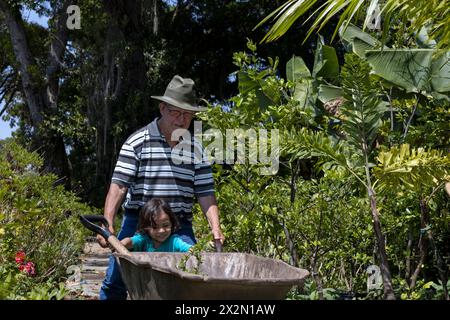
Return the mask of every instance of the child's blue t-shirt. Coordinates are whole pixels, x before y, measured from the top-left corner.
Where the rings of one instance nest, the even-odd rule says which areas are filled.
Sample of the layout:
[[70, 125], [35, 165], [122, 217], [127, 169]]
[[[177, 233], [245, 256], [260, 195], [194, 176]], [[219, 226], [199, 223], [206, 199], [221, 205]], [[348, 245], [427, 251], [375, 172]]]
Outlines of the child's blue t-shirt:
[[158, 248], [154, 248], [152, 239], [146, 234], [136, 233], [131, 239], [133, 246], [133, 251], [136, 252], [187, 252], [192, 245], [185, 242], [177, 235], [173, 234], [161, 244]]

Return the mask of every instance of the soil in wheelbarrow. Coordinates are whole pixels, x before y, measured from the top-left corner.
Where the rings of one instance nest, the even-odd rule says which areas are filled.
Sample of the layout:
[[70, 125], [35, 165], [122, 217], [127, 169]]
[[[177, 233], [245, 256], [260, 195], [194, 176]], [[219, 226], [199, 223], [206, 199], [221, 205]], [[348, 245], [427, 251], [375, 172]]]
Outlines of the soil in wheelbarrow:
[[131, 299], [174, 299], [178, 300], [191, 299], [213, 300], [218, 299], [284, 299], [293, 285], [302, 286], [305, 279], [309, 274], [307, 270], [293, 267], [282, 261], [243, 253], [202, 253], [200, 264], [195, 256], [190, 256], [183, 269], [182, 261], [186, 254], [180, 253], [131, 253], [130, 257], [121, 254], [115, 254], [121, 266], [122, 277], [128, 289]]

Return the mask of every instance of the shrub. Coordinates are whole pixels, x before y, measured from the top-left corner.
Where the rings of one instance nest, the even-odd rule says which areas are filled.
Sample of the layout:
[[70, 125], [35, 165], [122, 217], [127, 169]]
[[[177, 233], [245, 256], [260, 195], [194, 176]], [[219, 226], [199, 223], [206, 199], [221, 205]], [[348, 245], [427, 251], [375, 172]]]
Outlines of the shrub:
[[35, 299], [62, 298], [64, 294], [64, 289], [59, 283], [65, 279], [67, 266], [77, 263], [77, 257], [84, 243], [86, 232], [78, 222], [77, 215], [81, 213], [92, 213], [93, 209], [80, 202], [76, 196], [55, 183], [58, 179], [54, 175], [41, 173], [42, 159], [34, 152], [29, 152], [12, 140], [0, 141], [0, 261], [2, 267], [0, 271], [0, 298], [7, 299]]

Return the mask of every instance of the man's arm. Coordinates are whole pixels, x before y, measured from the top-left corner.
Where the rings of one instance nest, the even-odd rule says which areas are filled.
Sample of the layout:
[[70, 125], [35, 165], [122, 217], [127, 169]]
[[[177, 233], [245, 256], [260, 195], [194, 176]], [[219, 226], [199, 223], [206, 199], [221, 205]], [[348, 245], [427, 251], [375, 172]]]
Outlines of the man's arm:
[[220, 239], [221, 244], [223, 244], [225, 238], [220, 227], [219, 212], [216, 199], [214, 195], [199, 197], [198, 200], [202, 211], [205, 215], [209, 223], [214, 239]]
[[[109, 226], [109, 231], [114, 234], [114, 218], [119, 208], [123, 201], [128, 189], [127, 187], [115, 183], [111, 183], [105, 202], [104, 211], [104, 216], [108, 222]], [[97, 234], [97, 239], [99, 243], [102, 247], [108, 247], [106, 240], [101, 236]]]

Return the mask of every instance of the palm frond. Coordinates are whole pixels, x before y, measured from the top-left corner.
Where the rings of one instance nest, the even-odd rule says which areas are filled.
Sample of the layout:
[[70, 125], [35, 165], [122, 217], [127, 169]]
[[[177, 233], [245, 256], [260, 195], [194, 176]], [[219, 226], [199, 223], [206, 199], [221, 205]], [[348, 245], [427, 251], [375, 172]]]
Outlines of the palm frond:
[[[450, 42], [450, 0], [387, 0], [380, 12], [383, 17], [384, 23], [382, 37], [382, 41], [384, 44], [393, 21], [394, 17], [401, 16], [405, 17], [410, 23], [410, 27], [408, 31], [411, 35], [417, 34], [424, 26], [428, 26], [430, 38], [437, 40], [437, 49], [448, 49]], [[356, 20], [363, 12], [364, 8], [367, 8], [364, 19], [363, 30], [372, 16], [373, 9], [381, 2], [378, 0], [371, 0], [369, 4], [364, 0], [328, 0], [322, 4], [311, 14], [304, 20], [303, 24], [311, 19], [315, 19], [307, 34], [306, 39], [314, 32], [319, 32], [335, 15], [341, 15], [333, 35], [333, 40], [341, 27], [346, 28], [352, 20]], [[298, 19], [307, 13], [313, 6], [317, 4], [318, 0], [289, 0], [270, 14], [258, 24], [255, 28], [259, 27], [271, 19], [275, 21], [273, 25], [264, 37], [261, 42], [268, 42], [273, 41], [281, 37], [293, 24]]]

